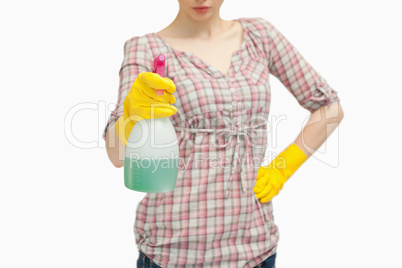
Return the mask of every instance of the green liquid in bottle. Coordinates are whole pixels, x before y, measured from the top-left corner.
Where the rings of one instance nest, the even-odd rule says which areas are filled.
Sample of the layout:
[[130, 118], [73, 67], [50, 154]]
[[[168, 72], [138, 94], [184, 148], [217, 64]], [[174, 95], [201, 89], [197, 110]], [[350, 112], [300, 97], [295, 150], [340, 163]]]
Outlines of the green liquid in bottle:
[[124, 178], [126, 187], [132, 190], [149, 193], [158, 193], [171, 191], [175, 188], [177, 179], [179, 161], [179, 157], [173, 158], [156, 159], [148, 158], [136, 159], [125, 157], [124, 170]]

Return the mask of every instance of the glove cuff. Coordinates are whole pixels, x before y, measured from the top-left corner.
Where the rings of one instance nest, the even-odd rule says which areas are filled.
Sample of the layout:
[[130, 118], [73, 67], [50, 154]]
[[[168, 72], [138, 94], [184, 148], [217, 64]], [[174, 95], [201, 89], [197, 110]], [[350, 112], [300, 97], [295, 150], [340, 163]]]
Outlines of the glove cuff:
[[309, 158], [295, 143], [292, 143], [275, 158], [268, 166], [268, 168], [275, 168], [279, 170], [284, 176], [285, 180], [289, 179], [292, 174]]

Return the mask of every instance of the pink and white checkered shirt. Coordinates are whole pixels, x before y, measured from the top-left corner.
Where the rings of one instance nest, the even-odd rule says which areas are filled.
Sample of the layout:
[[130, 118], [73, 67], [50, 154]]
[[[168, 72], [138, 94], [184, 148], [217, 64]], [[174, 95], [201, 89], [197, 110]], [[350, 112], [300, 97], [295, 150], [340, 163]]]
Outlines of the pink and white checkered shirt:
[[274, 221], [272, 202], [261, 204], [253, 191], [258, 170], [264, 158], [267, 144], [267, 123], [270, 106], [270, 93], [269, 74], [275, 75], [303, 107], [311, 112], [322, 106], [339, 101], [337, 93], [315, 69], [309, 64], [289, 41], [269, 22], [262, 18], [238, 18], [244, 29], [244, 39], [240, 49], [234, 52], [229, 72], [225, 75], [192, 53], [176, 50], [154, 33], [133, 37], [124, 43], [124, 58], [120, 71], [120, 85], [117, 106], [111, 114], [103, 134], [104, 140], [109, 126], [123, 114], [123, 101], [139, 72], [153, 72], [153, 59], [160, 54], [166, 55], [165, 76], [173, 80], [176, 86], [174, 107], [179, 111], [169, 118], [176, 130], [180, 154], [180, 164], [176, 187], [173, 191], [165, 193], [147, 193], [137, 206], [134, 232], [138, 248], [161, 267], [254, 267], [275, 253], [279, 237], [279, 231]]

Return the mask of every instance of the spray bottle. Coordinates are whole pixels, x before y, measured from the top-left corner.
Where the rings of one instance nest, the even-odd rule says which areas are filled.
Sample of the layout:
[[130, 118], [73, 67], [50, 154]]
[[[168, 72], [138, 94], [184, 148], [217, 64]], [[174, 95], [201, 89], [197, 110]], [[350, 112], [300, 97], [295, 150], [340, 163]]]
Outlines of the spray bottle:
[[[126, 148], [125, 154], [124, 175], [125, 186], [132, 190], [149, 193], [159, 193], [172, 191], [175, 187], [178, 173], [179, 155], [179, 151], [176, 132], [168, 117], [163, 118], [147, 119], [142, 119], [135, 124], [130, 134]], [[165, 55], [161, 54], [154, 59], [154, 73], [158, 73], [162, 77], [164, 77], [165, 60]], [[165, 89], [157, 90], [157, 95], [165, 95]]]

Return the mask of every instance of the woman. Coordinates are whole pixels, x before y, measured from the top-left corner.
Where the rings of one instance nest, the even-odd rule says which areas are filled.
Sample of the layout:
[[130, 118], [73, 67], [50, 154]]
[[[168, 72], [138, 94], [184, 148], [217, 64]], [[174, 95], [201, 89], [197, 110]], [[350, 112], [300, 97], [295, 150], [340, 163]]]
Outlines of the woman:
[[[292, 44], [269, 22], [262, 18], [242, 18], [231, 21], [221, 20], [219, 10], [224, 0], [178, 0], [180, 8], [174, 21], [167, 27], [159, 32], [133, 37], [125, 42], [124, 58], [120, 72], [120, 83], [118, 103], [111, 115], [103, 135], [106, 140], [107, 152], [113, 164], [117, 167], [124, 166], [124, 147], [132, 127], [138, 120], [129, 120], [138, 115], [145, 117], [148, 112], [140, 102], [164, 104], [155, 117], [169, 117], [177, 132], [180, 152], [180, 164], [176, 187], [173, 191], [166, 193], [148, 193], [137, 206], [134, 230], [139, 253], [138, 267], [234, 267], [275, 267], [276, 250], [279, 237], [278, 228], [275, 224], [271, 199], [277, 194], [288, 179], [325, 140], [335, 128], [328, 129], [327, 124], [341, 122], [343, 114], [336, 91], [331, 88], [323, 77], [308, 64]], [[296, 139], [267, 167], [260, 166], [265, 154], [267, 139], [267, 121], [270, 103], [269, 73], [277, 77], [294, 96], [300, 105], [312, 113], [309, 122]], [[153, 59], [160, 54], [164, 54], [167, 60], [164, 79], [153, 73]], [[156, 89], [167, 89], [164, 96], [156, 96]]]

